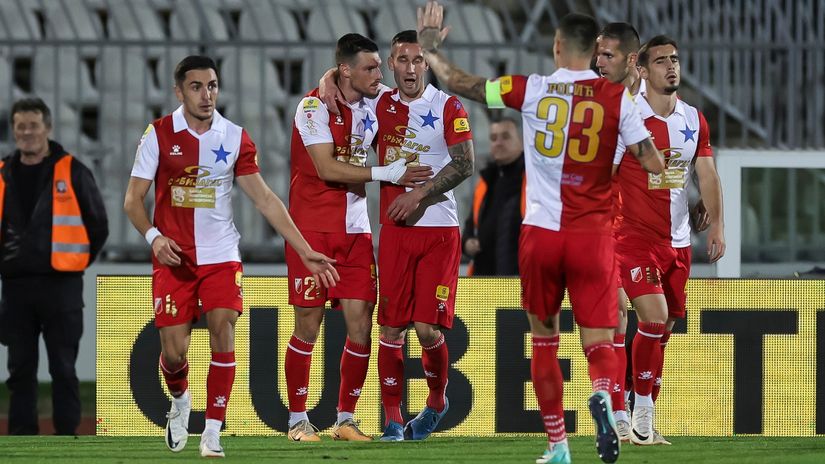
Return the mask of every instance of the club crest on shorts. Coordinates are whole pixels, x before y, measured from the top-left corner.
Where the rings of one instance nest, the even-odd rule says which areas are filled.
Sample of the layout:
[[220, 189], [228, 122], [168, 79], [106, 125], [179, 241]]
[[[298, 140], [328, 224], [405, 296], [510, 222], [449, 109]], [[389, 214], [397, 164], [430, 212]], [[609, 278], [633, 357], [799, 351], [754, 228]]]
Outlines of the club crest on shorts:
[[634, 283], [639, 283], [642, 279], [643, 275], [641, 267], [636, 267], [632, 269], [631, 269], [630, 273], [631, 279]]
[[299, 294], [302, 293], [303, 287], [303, 279], [301, 278], [295, 278], [294, 281], [294, 286], [295, 292]]

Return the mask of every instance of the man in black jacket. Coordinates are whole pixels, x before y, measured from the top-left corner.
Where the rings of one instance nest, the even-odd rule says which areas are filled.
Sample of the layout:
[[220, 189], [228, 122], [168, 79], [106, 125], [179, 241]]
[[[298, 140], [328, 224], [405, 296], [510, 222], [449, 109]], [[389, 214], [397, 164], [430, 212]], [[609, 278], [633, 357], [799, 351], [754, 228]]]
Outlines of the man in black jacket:
[[40, 98], [18, 100], [11, 110], [11, 122], [17, 150], [0, 162], [0, 216], [2, 220], [0, 231], [0, 277], [2, 281], [2, 303], [0, 307], [0, 342], [8, 347], [8, 378], [6, 382], [10, 392], [8, 426], [9, 434], [38, 434], [37, 391], [38, 342], [42, 331], [47, 351], [52, 382], [54, 427], [57, 434], [73, 435], [79, 423], [81, 410], [75, 364], [83, 328], [83, 271], [95, 258], [103, 246], [108, 235], [108, 225], [102, 198], [89, 169], [49, 138], [52, 120], [50, 110]]
[[518, 245], [523, 214], [522, 203], [524, 184], [524, 167], [523, 144], [519, 124], [515, 119], [504, 117], [490, 124], [491, 160], [480, 173], [480, 178], [476, 186], [473, 201], [473, 209], [466, 221], [463, 236], [463, 252], [472, 259], [468, 274], [476, 276], [493, 275], [518, 275]]

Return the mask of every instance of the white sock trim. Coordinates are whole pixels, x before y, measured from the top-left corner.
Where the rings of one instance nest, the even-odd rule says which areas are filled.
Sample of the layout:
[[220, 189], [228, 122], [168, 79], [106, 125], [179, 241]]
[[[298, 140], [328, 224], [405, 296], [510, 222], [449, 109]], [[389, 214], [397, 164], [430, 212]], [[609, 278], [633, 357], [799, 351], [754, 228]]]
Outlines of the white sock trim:
[[363, 358], [369, 358], [370, 356], [370, 354], [368, 353], [364, 354], [355, 352], [347, 348], [344, 348], [345, 352], [346, 352], [352, 355]]
[[296, 348], [290, 344], [288, 344], [287, 347], [292, 350], [298, 353], [307, 356], [309, 356], [313, 353], [306, 351], [300, 350]]
[[660, 339], [662, 338], [663, 334], [653, 334], [645, 332], [641, 330], [637, 330], [637, 333], [649, 338]]
[[223, 363], [214, 361], [211, 361], [210, 364], [219, 367], [234, 367], [236, 366], [236, 362], [227, 363]]

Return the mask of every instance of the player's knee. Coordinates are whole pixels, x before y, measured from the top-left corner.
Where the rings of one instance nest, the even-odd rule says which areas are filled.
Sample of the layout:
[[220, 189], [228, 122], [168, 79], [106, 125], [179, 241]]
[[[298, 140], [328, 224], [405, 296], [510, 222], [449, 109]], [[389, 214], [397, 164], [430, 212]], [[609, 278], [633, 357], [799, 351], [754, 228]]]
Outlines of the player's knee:
[[318, 338], [321, 324], [323, 320], [323, 309], [319, 311], [312, 309], [304, 309], [295, 312], [294, 330], [293, 334], [297, 337], [307, 342], [314, 343]]
[[442, 333], [438, 326], [427, 324], [416, 323], [415, 328], [418, 339], [422, 346], [428, 346], [433, 344], [438, 341]]
[[379, 330], [380, 335], [381, 339], [391, 343], [400, 344], [405, 343], [406, 332], [406, 328], [401, 327], [397, 327], [381, 326]]
[[172, 371], [176, 370], [184, 364], [186, 359], [186, 352], [182, 350], [177, 347], [164, 347], [162, 354], [164, 366], [169, 370]]
[[360, 344], [365, 344], [369, 343], [372, 326], [371, 320], [367, 320], [349, 324], [347, 328], [347, 334], [349, 339], [354, 342]]

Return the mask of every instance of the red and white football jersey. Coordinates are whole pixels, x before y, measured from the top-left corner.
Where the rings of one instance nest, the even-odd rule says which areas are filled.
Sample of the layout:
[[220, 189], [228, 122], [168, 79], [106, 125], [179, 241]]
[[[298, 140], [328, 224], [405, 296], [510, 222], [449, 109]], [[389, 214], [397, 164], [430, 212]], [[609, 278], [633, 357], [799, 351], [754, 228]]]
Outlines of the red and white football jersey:
[[624, 86], [598, 77], [592, 70], [577, 71], [561, 68], [551, 75], [507, 76], [500, 78], [500, 92], [504, 105], [522, 111], [526, 167], [526, 211], [523, 223], [553, 230], [581, 230], [609, 234], [612, 226], [613, 210], [611, 179], [612, 163], [619, 135], [629, 145], [638, 143], [648, 137], [635, 103]]
[[620, 236], [631, 235], [660, 243], [667, 243], [674, 247], [685, 247], [690, 245], [690, 229], [687, 185], [690, 181], [695, 157], [714, 156], [710, 145], [708, 124], [700, 111], [678, 99], [674, 111], [667, 119], [655, 114], [645, 98], [639, 96], [637, 101], [644, 122], [656, 146], [665, 155], [666, 169], [662, 174], [648, 174], [634, 156], [624, 156], [625, 149], [620, 143], [613, 163], [620, 165], [617, 175], [622, 202], [622, 221], [617, 231]]
[[[398, 89], [383, 94], [376, 101], [376, 115], [381, 120], [376, 142], [379, 165], [385, 165], [404, 157], [408, 162], [431, 166], [435, 175], [452, 160], [447, 147], [473, 139], [466, 110], [458, 99], [428, 85], [421, 97], [411, 102], [402, 101]], [[459, 226], [455, 194], [451, 189], [438, 201], [428, 206], [406, 221], [407, 225], [428, 227], [441, 226]], [[380, 211], [381, 223], [399, 225], [387, 217], [387, 209], [394, 199], [402, 193], [411, 189], [382, 181], [381, 185]]]
[[291, 144], [291, 177], [289, 199], [289, 211], [298, 228], [303, 231], [353, 233], [370, 233], [370, 227], [367, 209], [365, 184], [344, 184], [324, 181], [320, 178], [306, 147], [316, 144], [334, 143], [334, 156], [338, 161], [365, 167], [369, 148], [378, 129], [378, 125], [373, 106], [365, 98], [352, 104], [338, 103], [340, 117], [332, 113], [318, 96], [317, 88], [300, 101], [295, 114]]
[[211, 127], [208, 131], [200, 135], [190, 129], [183, 115], [183, 108], [179, 107], [173, 113], [155, 121], [147, 127], [139, 144], [131, 176], [155, 181], [155, 201], [154, 224], [164, 235], [173, 239], [192, 264], [202, 265], [234, 261], [240, 261], [239, 244], [240, 235], [233, 222], [231, 195], [234, 178], [259, 172], [256, 146], [244, 129], [228, 120], [215, 111]]

